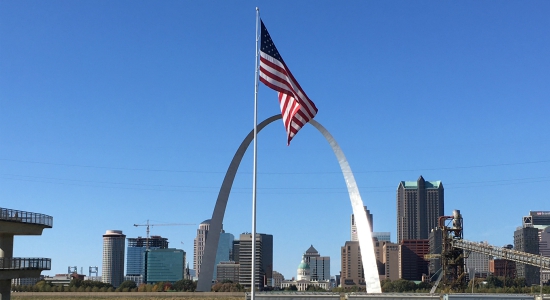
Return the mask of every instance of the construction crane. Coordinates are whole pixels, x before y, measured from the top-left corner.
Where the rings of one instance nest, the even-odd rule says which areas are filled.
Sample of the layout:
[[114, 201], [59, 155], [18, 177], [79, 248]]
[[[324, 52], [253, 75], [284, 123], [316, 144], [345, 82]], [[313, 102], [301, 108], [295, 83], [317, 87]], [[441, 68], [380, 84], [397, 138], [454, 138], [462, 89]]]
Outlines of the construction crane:
[[149, 220], [147, 220], [146, 224], [134, 224], [133, 226], [137, 227], [140, 226], [146, 226], [146, 248], [148, 251], [149, 247], [150, 226], [181, 226], [196, 225], [196, 224], [181, 223], [177, 223], [157, 224], [151, 224], [150, 225]]

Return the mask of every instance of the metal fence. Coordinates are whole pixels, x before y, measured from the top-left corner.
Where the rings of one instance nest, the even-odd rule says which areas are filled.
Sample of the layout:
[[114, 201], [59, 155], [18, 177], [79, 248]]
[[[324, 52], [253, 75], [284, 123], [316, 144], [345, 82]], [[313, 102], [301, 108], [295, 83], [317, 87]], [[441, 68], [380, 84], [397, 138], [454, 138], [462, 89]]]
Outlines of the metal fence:
[[0, 270], [51, 270], [51, 259], [47, 258], [0, 258]]
[[26, 223], [43, 225], [49, 227], [53, 227], [53, 217], [43, 214], [36, 213], [16, 210], [3, 208], [0, 208], [0, 220], [6, 221]]

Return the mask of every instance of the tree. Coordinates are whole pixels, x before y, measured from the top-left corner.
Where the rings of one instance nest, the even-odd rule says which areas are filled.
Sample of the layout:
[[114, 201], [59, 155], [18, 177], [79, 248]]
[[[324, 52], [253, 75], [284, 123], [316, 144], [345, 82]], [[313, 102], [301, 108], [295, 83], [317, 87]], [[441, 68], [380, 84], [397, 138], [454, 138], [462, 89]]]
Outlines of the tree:
[[296, 291], [298, 290], [296, 286], [297, 285], [291, 285], [287, 287], [283, 290], [290, 291]]
[[123, 289], [127, 289], [129, 290], [137, 287], [136, 283], [135, 282], [130, 280], [125, 280], [127, 281], [122, 282], [119, 286], [116, 291], [122, 291]]
[[308, 285], [306, 289], [308, 291], [327, 292], [326, 291], [326, 290], [318, 286], [314, 285]]
[[485, 281], [487, 282], [487, 288], [498, 288], [503, 287], [503, 282], [499, 277], [495, 276], [488, 276]]
[[394, 292], [398, 292], [402, 293], [403, 292], [412, 291], [416, 290], [416, 285], [415, 283], [408, 280], [402, 279], [400, 279], [393, 282]]
[[214, 292], [244, 292], [245, 290], [244, 286], [243, 286], [238, 283], [229, 282], [225, 283], [217, 283], [213, 286], [211, 290]]
[[172, 285], [173, 289], [177, 291], [194, 292], [196, 289], [196, 282], [193, 281], [188, 279], [184, 279], [176, 282]]

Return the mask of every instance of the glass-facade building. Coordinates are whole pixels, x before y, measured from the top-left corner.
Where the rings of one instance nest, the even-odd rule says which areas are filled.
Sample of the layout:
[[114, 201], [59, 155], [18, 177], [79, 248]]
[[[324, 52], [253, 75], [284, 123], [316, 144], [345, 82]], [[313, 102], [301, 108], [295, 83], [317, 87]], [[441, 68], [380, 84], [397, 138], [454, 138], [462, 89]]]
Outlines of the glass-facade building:
[[[232, 252], [234, 239], [234, 235], [229, 233], [222, 232], [220, 235], [215, 261], [215, 267], [221, 262], [226, 262], [231, 260], [232, 256]], [[213, 278], [217, 278], [217, 268], [214, 269]]]
[[183, 279], [185, 270], [185, 252], [180, 249], [169, 248], [165, 249], [150, 249], [146, 251], [146, 283], [167, 282], [175, 282]]
[[126, 276], [145, 276], [145, 252], [147, 248], [147, 244], [149, 245], [148, 249], [164, 249], [168, 248], [168, 239], [160, 236], [151, 236], [149, 239], [141, 237], [135, 238], [128, 238], [127, 256], [126, 261]]

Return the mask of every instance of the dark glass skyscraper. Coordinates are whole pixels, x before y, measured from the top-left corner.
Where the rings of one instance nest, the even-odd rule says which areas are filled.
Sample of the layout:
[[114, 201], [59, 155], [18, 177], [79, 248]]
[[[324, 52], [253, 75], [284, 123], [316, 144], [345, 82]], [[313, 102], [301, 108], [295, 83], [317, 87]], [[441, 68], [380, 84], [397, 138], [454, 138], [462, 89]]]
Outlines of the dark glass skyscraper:
[[[149, 239], [141, 237], [135, 238], [128, 238], [127, 254], [126, 271], [126, 276], [136, 276], [145, 275], [145, 251], [148, 247], [150, 249], [164, 249], [168, 248], [168, 239], [160, 236], [151, 236]], [[147, 244], [149, 244], [147, 248]]]
[[438, 218], [444, 214], [444, 189], [441, 181], [425, 181], [421, 175], [417, 181], [401, 181], [397, 189], [397, 240], [399, 244], [403, 240], [409, 240], [428, 239], [432, 229], [437, 227]]
[[[532, 227], [519, 227], [514, 233], [514, 248], [515, 250], [533, 254], [539, 254], [539, 229]], [[528, 286], [535, 284], [539, 284], [540, 276], [539, 267], [520, 263], [516, 263], [516, 267], [517, 277], [524, 277]]]

